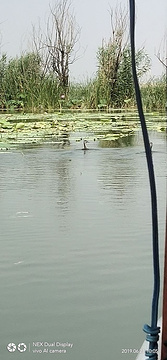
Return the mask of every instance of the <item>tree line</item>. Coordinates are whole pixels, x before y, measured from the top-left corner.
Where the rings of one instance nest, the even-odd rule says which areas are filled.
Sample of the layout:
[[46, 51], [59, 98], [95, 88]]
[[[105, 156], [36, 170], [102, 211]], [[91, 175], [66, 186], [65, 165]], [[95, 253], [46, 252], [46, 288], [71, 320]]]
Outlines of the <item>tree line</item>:
[[[69, 75], [70, 68], [77, 59], [77, 54], [76, 47], [78, 43], [80, 35], [80, 29], [73, 14], [70, 0], [57, 0], [54, 6], [50, 8], [50, 14], [47, 21], [45, 30], [44, 32], [39, 24], [33, 27], [33, 42], [32, 51], [25, 53], [18, 57], [8, 59], [7, 54], [2, 54], [0, 58], [0, 109], [15, 109], [17, 108], [35, 111], [56, 109], [61, 107], [72, 109], [79, 108], [104, 109], [135, 106], [134, 88], [131, 67], [131, 57], [129, 43], [129, 38], [127, 29], [128, 19], [128, 15], [126, 9], [122, 9], [121, 4], [114, 10], [110, 8], [111, 34], [109, 40], [103, 40], [101, 45], [97, 50], [97, 69], [96, 76], [92, 79], [83, 83], [71, 83]], [[165, 75], [159, 79], [154, 79], [142, 86], [143, 101], [146, 108], [150, 110], [165, 108]], [[151, 63], [149, 58], [144, 48], [136, 50], [136, 63], [138, 76], [141, 80], [143, 76], [150, 69]]]

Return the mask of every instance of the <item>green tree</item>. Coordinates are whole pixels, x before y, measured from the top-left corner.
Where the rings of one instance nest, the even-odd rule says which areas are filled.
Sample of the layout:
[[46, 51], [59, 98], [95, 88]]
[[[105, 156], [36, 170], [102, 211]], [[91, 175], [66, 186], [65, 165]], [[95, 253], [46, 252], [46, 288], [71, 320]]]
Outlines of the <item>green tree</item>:
[[[97, 53], [98, 69], [97, 73], [98, 85], [99, 102], [106, 103], [107, 106], [114, 105], [118, 106], [122, 105], [124, 99], [126, 101], [133, 96], [133, 82], [131, 68], [131, 59], [129, 47], [128, 43], [127, 26], [127, 12], [120, 7], [116, 8], [115, 12], [110, 11], [111, 19], [111, 36], [108, 42], [103, 41], [102, 46], [98, 49]], [[150, 66], [150, 61], [148, 57], [143, 48], [138, 50], [136, 54], [136, 62], [139, 79], [149, 68]]]
[[[122, 106], [126, 104], [130, 104], [131, 105], [133, 104], [135, 99], [134, 88], [134, 87], [131, 64], [131, 57], [130, 48], [127, 46], [124, 50], [123, 54], [118, 71], [117, 81], [115, 89], [115, 93], [113, 95], [113, 99], [112, 99], [117, 106]], [[136, 65], [139, 81], [143, 76], [150, 68], [150, 59], [143, 48], [139, 49], [136, 53]]]
[[113, 97], [118, 77], [118, 71], [127, 42], [127, 35], [126, 31], [127, 27], [127, 13], [125, 9], [122, 9], [121, 5], [118, 5], [114, 11], [110, 8], [111, 30], [111, 36], [108, 42], [103, 41], [102, 46], [98, 50], [97, 54], [98, 66], [98, 70], [97, 74], [98, 78], [98, 81], [100, 88], [99, 94], [101, 98], [100, 101], [105, 99], [107, 105], [111, 104], [111, 100]]

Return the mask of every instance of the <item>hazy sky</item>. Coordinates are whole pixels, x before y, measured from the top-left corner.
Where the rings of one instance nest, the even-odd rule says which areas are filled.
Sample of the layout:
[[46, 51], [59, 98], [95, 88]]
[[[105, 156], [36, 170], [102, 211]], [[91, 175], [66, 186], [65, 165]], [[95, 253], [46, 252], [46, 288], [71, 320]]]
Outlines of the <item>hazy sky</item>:
[[[96, 53], [98, 48], [101, 44], [103, 39], [109, 40], [111, 30], [110, 23], [110, 18], [109, 11], [110, 7], [114, 8], [116, 4], [120, 3], [124, 6], [128, 7], [129, 3], [127, 0], [72, 0], [72, 6], [73, 6], [77, 22], [81, 28], [80, 45], [80, 58], [71, 68], [71, 77], [77, 79], [82, 80], [95, 74], [96, 70]], [[38, 23], [39, 17], [44, 24], [49, 14], [49, 4], [53, 4], [54, 0], [7, 0], [9, 1], [0, 0], [0, 28], [2, 39], [1, 53], [5, 52], [10, 56], [20, 55], [22, 51], [28, 49], [28, 41], [32, 32], [32, 24]], [[157, 59], [155, 55], [160, 49], [164, 52], [164, 38], [167, 31], [167, 0], [136, 0], [136, 14], [137, 18], [136, 25], [136, 49], [144, 45], [147, 52], [151, 57], [152, 61], [152, 74], [159, 75], [163, 72], [163, 67]]]

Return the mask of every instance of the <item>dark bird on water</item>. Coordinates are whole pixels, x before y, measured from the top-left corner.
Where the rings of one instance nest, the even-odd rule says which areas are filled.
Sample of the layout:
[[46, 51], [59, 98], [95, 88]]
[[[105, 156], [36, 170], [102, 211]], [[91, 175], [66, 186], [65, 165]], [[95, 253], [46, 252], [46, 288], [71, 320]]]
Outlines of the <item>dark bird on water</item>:
[[89, 150], [86, 145], [87, 142], [88, 144], [88, 141], [86, 140], [83, 141], [83, 146], [82, 150]]

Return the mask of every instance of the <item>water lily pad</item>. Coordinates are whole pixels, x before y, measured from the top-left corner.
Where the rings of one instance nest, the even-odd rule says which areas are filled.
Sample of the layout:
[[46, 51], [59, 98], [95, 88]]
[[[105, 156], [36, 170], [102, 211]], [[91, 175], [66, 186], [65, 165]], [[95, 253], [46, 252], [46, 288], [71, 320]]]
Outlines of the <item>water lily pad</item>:
[[14, 130], [19, 130], [24, 128], [25, 124], [20, 122], [18, 123], [16, 123], [14, 128], [16, 129]]
[[12, 127], [10, 123], [4, 119], [0, 119], [0, 128], [5, 129], [10, 129]]
[[[44, 143], [55, 143], [59, 142], [62, 144], [70, 139], [74, 141], [81, 141], [85, 134], [87, 139], [91, 141], [103, 139], [102, 141], [115, 143], [120, 139], [128, 138], [141, 128], [137, 112], [135, 111], [125, 111], [113, 109], [110, 113], [93, 112], [62, 112], [60, 117], [59, 112], [50, 114], [46, 113], [40, 114], [9, 114], [5, 115], [0, 114], [0, 128], [1, 142], [10, 145], [5, 145], [6, 147], [11, 146], [20, 146], [32, 144], [38, 145]], [[164, 131], [166, 128], [166, 124], [164, 115], [156, 116], [156, 122], [152, 114], [146, 114], [146, 120], [148, 125], [148, 129], [153, 129], [156, 131]]]

